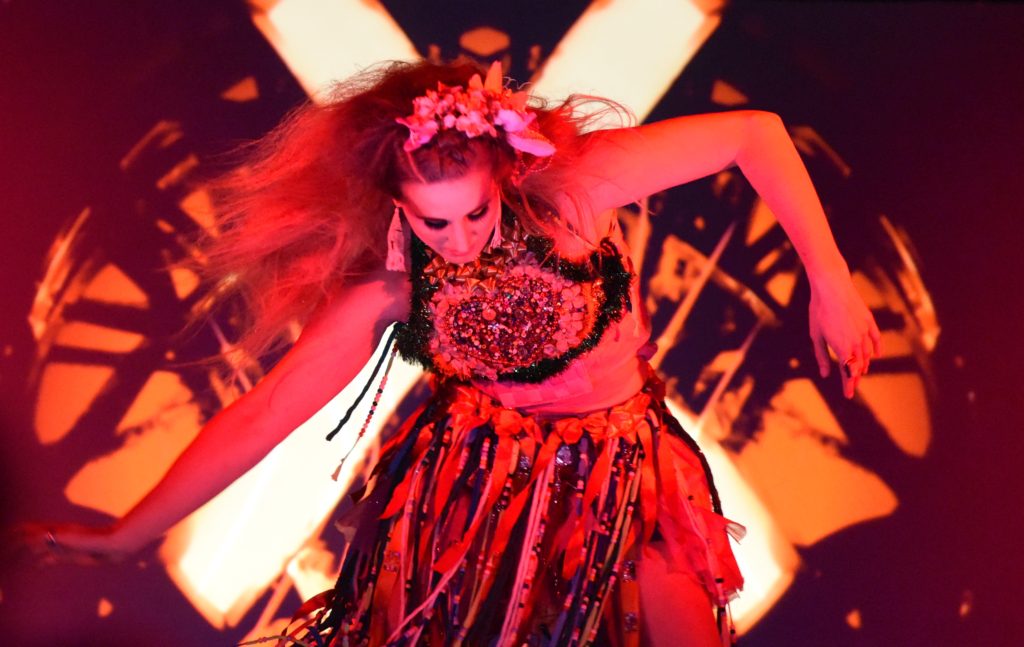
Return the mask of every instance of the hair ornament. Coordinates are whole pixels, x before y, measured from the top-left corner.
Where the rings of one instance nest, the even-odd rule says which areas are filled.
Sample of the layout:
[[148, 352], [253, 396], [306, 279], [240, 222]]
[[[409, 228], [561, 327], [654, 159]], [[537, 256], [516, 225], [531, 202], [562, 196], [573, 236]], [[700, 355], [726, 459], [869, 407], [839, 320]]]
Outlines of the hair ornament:
[[439, 82], [437, 90], [427, 90], [425, 95], [413, 99], [413, 113], [404, 118], [396, 118], [397, 122], [409, 128], [410, 134], [403, 146], [405, 151], [412, 151], [431, 141], [440, 130], [456, 129], [471, 138], [483, 135], [498, 137], [500, 128], [508, 144], [517, 150], [539, 157], [549, 157], [555, 153], [555, 146], [533, 125], [537, 115], [526, 107], [528, 96], [526, 91], [513, 92], [502, 85], [502, 73], [500, 61], [493, 61], [484, 80], [474, 73], [465, 90], [461, 85], [449, 86]]

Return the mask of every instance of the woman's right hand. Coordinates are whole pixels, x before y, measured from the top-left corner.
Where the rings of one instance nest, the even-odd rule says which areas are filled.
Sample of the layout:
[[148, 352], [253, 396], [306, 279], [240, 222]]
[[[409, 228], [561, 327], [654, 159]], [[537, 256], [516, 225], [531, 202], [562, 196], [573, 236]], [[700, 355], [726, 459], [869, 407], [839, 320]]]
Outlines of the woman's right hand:
[[27, 552], [42, 564], [67, 564], [92, 565], [120, 562], [136, 551], [134, 547], [125, 546], [116, 533], [114, 525], [99, 527], [68, 523], [62, 524], [46, 524], [35, 522], [27, 522], [14, 527], [11, 539], [17, 552]]

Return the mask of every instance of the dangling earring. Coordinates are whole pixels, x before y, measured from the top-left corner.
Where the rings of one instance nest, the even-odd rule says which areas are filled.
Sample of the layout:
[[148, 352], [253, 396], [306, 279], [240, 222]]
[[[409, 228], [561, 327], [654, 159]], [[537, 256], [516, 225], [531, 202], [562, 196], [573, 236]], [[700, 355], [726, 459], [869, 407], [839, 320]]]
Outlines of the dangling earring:
[[406, 244], [406, 236], [403, 228], [399, 204], [396, 202], [391, 222], [388, 230], [387, 239], [387, 246], [386, 269], [390, 271], [398, 271], [403, 272], [407, 271], [407, 266], [405, 250]]
[[[503, 241], [502, 229], [503, 221], [504, 204], [501, 191], [498, 188], [498, 214], [495, 220], [493, 232], [485, 251], [490, 251], [499, 248]], [[492, 184], [492, 191], [495, 185]]]
[[495, 221], [494, 229], [488, 245], [488, 250], [496, 249], [500, 247], [503, 241], [502, 230], [502, 210], [499, 206], [499, 211]]

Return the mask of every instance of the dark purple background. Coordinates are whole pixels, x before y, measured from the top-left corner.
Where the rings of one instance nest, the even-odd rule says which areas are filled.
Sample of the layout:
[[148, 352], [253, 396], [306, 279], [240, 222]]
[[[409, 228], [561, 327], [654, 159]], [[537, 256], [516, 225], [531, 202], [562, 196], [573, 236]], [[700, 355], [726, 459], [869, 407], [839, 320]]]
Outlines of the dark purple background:
[[[981, 3], [739, 3], [728, 8], [722, 26], [658, 107], [652, 119], [696, 111], [701, 81], [717, 74], [741, 83], [756, 108], [775, 110], [787, 120], [810, 123], [851, 164], [862, 199], [906, 228], [922, 260], [922, 272], [944, 326], [935, 358], [945, 400], [935, 404], [936, 437], [925, 468], [909, 478], [900, 512], [881, 529], [870, 524], [845, 532], [800, 555], [820, 570], [806, 572], [742, 645], [943, 645], [1012, 644], [1021, 629], [1012, 586], [1021, 581], [1020, 518], [1024, 344], [1019, 341], [1024, 232], [1021, 192], [1024, 97], [1023, 8]], [[94, 518], [60, 501], [62, 482], [38, 477], [50, 469], [34, 448], [23, 384], [33, 349], [25, 318], [44, 255], [58, 228], [85, 205], [114, 201], [127, 180], [116, 171], [119, 157], [161, 117], [184, 122], [197, 152], [204, 156], [265, 131], [303, 94], [253, 26], [241, 2], [40, 3], [14, 0], [0, 3], [0, 264], [4, 280], [0, 340], [13, 351], [0, 359], [3, 443], [2, 485], [5, 517]], [[16, 562], [0, 573], [0, 622], [8, 645], [226, 644], [238, 636], [213, 632], [157, 568], [116, 567], [40, 571]], [[458, 33], [480, 23], [500, 28], [512, 35], [513, 77], [524, 78], [525, 46], [540, 42], [548, 51], [587, 3], [535, 1], [508, 8], [485, 3], [385, 2], [422, 52], [431, 41], [455, 55]], [[229, 112], [210, 109], [221, 89], [249, 73], [260, 79], [261, 99]], [[850, 633], [842, 619], [852, 603], [862, 609], [866, 629]], [[95, 596], [114, 596], [116, 612], [104, 620], [95, 619]], [[973, 591], [974, 611], [962, 621], [954, 613], [963, 590]], [[845, 224], [843, 232], [853, 246], [856, 224]]]

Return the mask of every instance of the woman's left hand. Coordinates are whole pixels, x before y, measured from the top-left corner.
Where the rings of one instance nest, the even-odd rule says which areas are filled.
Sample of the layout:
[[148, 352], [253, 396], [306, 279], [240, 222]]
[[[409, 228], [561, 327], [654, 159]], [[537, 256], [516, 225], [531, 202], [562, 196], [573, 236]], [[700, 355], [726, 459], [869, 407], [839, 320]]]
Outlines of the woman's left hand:
[[829, 375], [832, 361], [827, 350], [831, 348], [839, 363], [844, 397], [852, 398], [862, 375], [867, 373], [871, 358], [881, 356], [881, 334], [872, 314], [856, 290], [847, 271], [823, 277], [812, 278], [809, 311], [809, 330], [820, 374], [823, 378]]
[[81, 565], [95, 565], [120, 562], [132, 552], [117, 544], [112, 526], [96, 527], [70, 523], [54, 524], [47, 524], [36, 522], [24, 522], [6, 530], [4, 539], [8, 549], [18, 553], [26, 553], [42, 565], [72, 564]]

